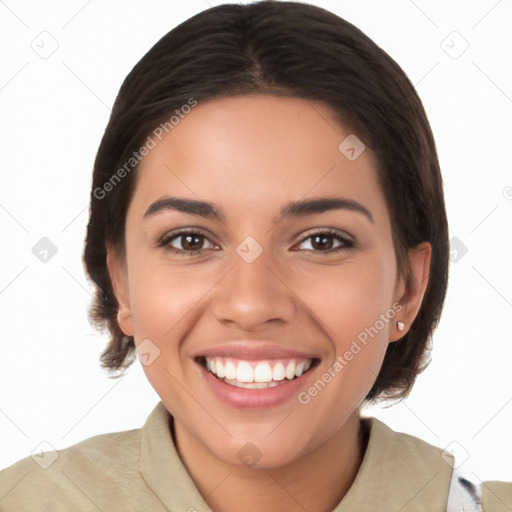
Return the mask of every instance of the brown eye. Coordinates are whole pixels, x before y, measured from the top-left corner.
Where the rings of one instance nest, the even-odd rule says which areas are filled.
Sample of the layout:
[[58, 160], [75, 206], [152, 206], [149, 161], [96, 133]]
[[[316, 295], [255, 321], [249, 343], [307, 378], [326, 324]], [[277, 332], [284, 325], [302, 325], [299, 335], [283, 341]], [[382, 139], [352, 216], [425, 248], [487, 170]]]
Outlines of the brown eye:
[[[347, 238], [339, 234], [337, 231], [326, 230], [311, 234], [307, 237], [303, 239], [300, 245], [304, 244], [306, 241], [311, 240], [310, 245], [312, 249], [305, 249], [305, 250], [321, 254], [330, 254], [341, 251], [350, 249], [355, 247], [355, 243]], [[335, 246], [335, 241], [339, 241], [338, 245]]]
[[188, 251], [191, 250], [197, 250], [201, 249], [204, 242], [204, 238], [203, 235], [197, 235], [189, 234], [183, 235], [184, 234], [177, 236], [177, 239], [182, 239], [181, 246], [182, 244], [183, 249]]
[[313, 248], [321, 250], [326, 249], [331, 249], [333, 245], [333, 239], [334, 237], [330, 235], [314, 235], [310, 237], [312, 241], [312, 246]]
[[[206, 240], [213, 246], [216, 246], [203, 234], [196, 231], [182, 231], [177, 233], [166, 236], [160, 241], [158, 245], [175, 254], [190, 255], [198, 254], [206, 250], [203, 246]], [[176, 245], [180, 246], [182, 247], [177, 247]]]

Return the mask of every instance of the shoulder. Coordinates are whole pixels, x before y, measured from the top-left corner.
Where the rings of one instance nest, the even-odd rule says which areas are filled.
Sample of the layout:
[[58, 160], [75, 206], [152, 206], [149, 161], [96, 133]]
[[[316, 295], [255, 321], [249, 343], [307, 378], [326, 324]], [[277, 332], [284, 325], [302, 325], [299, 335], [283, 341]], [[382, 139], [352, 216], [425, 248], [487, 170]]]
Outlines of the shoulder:
[[0, 472], [0, 510], [29, 510], [33, 511], [46, 510], [48, 505], [55, 500], [62, 499], [66, 501], [55, 501], [69, 506], [82, 504], [87, 497], [95, 495], [98, 489], [104, 488], [115, 489], [125, 488], [137, 472], [137, 465], [140, 448], [140, 428], [121, 432], [103, 434], [89, 438], [72, 446], [59, 450], [36, 453], [20, 460]]
[[498, 481], [487, 481], [482, 483], [481, 487], [482, 489], [482, 508], [483, 512], [506, 512], [512, 510], [512, 482]]
[[400, 480], [404, 483], [409, 483], [412, 487], [421, 481], [429, 483], [421, 491], [420, 497], [425, 498], [426, 510], [438, 510], [432, 505], [435, 501], [447, 512], [512, 512], [512, 482], [490, 481], [475, 483], [463, 477], [455, 470], [455, 458], [452, 453], [409, 434], [395, 431], [375, 417], [364, 418], [370, 425], [375, 441], [373, 449], [378, 456], [374, 458], [373, 462], [386, 469], [385, 474], [400, 475]]
[[[379, 439], [381, 443], [385, 443], [386, 447], [385, 452], [401, 459], [401, 463], [407, 463], [408, 467], [413, 468], [417, 466], [420, 469], [426, 466], [429, 461], [433, 466], [448, 467], [450, 470], [447, 474], [451, 475], [453, 456], [437, 446], [431, 444], [420, 438], [404, 432], [396, 431], [385, 423], [375, 417], [365, 417], [363, 421], [367, 421], [372, 431], [372, 436]], [[379, 450], [384, 452], [384, 448]]]

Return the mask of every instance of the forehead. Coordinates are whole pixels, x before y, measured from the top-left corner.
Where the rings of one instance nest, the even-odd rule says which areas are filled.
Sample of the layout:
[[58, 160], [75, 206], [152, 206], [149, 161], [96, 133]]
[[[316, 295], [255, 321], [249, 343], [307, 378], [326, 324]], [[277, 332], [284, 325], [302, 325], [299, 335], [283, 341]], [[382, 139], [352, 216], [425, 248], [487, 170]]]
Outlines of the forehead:
[[238, 212], [247, 211], [274, 214], [282, 204], [310, 196], [339, 195], [350, 198], [371, 207], [374, 217], [384, 214], [386, 209], [383, 196], [378, 186], [375, 159], [368, 147], [353, 161], [340, 148], [341, 143], [354, 135], [337, 121], [329, 107], [320, 102], [294, 98], [259, 94], [215, 99], [201, 102], [185, 115], [159, 140], [153, 136], [156, 144], [140, 163], [136, 191], [130, 208], [138, 211], [141, 217], [149, 205], [164, 194], [211, 201], [222, 206], [227, 213], [231, 210]]

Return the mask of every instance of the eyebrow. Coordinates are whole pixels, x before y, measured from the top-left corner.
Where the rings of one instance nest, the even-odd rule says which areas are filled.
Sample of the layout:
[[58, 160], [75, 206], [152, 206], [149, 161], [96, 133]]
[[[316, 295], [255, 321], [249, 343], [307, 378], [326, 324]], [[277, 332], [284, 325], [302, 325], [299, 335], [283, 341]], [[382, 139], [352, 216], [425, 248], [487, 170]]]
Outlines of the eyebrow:
[[[319, 214], [331, 210], [342, 209], [356, 212], [361, 214], [367, 218], [371, 223], [374, 223], [374, 219], [371, 213], [366, 207], [354, 200], [341, 197], [320, 197], [310, 199], [290, 202], [282, 208], [279, 215], [274, 221], [277, 223], [286, 218], [299, 217], [315, 214]], [[191, 199], [163, 196], [152, 203], [144, 214], [143, 219], [149, 218], [162, 211], [173, 210], [192, 215], [219, 220], [223, 222], [226, 220], [222, 209], [210, 202]]]

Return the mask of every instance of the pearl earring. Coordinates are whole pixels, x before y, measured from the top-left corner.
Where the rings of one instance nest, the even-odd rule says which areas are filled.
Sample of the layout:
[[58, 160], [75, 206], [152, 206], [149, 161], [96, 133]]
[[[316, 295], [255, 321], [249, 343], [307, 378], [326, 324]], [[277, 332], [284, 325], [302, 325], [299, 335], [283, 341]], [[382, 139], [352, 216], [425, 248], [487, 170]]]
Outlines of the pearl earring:
[[405, 327], [405, 324], [401, 321], [397, 321], [397, 327], [399, 331], [403, 331]]

